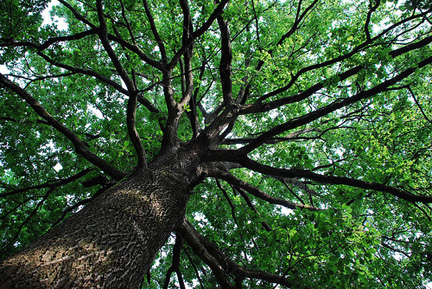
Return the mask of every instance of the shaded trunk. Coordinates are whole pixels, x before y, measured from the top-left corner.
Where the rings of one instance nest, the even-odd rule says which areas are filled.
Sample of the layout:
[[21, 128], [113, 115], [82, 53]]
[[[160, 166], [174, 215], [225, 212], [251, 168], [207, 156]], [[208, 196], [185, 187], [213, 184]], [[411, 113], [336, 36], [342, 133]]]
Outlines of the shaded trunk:
[[161, 169], [150, 171], [135, 172], [101, 195], [82, 210], [17, 254], [4, 261], [0, 266], [0, 280], [1, 288], [137, 288], [160, 248], [165, 243], [177, 224], [183, 220], [188, 195], [186, 188], [189, 178], [180, 171], [176, 169]]

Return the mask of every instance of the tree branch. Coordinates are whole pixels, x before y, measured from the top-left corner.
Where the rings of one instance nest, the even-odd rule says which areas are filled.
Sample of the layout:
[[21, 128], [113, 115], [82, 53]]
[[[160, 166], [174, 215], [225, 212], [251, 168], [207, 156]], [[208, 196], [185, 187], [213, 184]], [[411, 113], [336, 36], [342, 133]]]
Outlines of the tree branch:
[[117, 71], [126, 85], [128, 89], [129, 93], [129, 97], [127, 105], [127, 125], [129, 137], [134, 147], [137, 154], [138, 163], [137, 166], [139, 168], [146, 168], [147, 166], [146, 153], [143, 146], [135, 124], [136, 122], [137, 91], [135, 84], [129, 76], [109, 43], [107, 35], [107, 26], [105, 18], [103, 13], [102, 0], [96, 1], [100, 26], [99, 34], [102, 44], [107, 52]]
[[54, 128], [65, 136], [72, 142], [75, 147], [75, 151], [86, 159], [91, 163], [99, 168], [106, 173], [115, 180], [119, 180], [125, 176], [125, 173], [113, 167], [101, 158], [96, 155], [97, 154], [92, 153], [82, 140], [73, 132], [66, 127], [54, 118], [42, 107], [40, 103], [33, 98], [29, 93], [8, 79], [2, 74], [0, 72], [0, 87], [2, 86], [6, 87], [11, 90], [17, 94], [28, 103], [35, 112], [49, 123]]
[[[374, 0], [370, 0], [370, 8], [367, 14], [367, 19], [366, 17], [365, 25], [364, 29], [365, 29], [366, 38], [367, 40], [371, 40], [371, 38], [369, 30], [369, 26], [372, 14], [378, 8], [380, 4], [380, 0]], [[375, 1], [376, 1], [375, 5], [372, 5], [372, 2]]]
[[193, 32], [191, 37], [190, 37], [184, 42], [182, 46], [176, 53], [169, 64], [167, 65], [167, 69], [169, 70], [175, 67], [183, 54], [186, 52], [189, 47], [189, 46], [195, 41], [193, 40], [198, 38], [208, 30], [212, 24], [216, 19], [222, 12], [229, 0], [222, 0], [218, 5], [204, 24], [199, 28]]
[[[412, 20], [423, 17], [432, 10], [432, 9], [427, 10], [429, 11], [423, 13], [406, 18], [384, 30], [383, 32], [353, 48], [350, 52], [332, 59], [325, 61], [321, 63], [315, 64], [305, 67], [301, 69], [294, 75], [286, 86], [279, 88], [260, 97], [257, 102], [257, 105], [261, 104], [264, 100], [288, 90], [296, 81], [301, 75], [307, 72], [320, 68], [328, 66], [347, 59], [360, 52], [370, 44], [379, 39], [397, 27], [403, 25]], [[426, 37], [422, 40], [405, 46], [395, 50], [388, 54], [393, 58], [415, 49], [422, 47], [432, 42], [432, 36]], [[356, 69], [359, 67], [355, 67], [352, 69]], [[352, 71], [351, 69], [346, 72]], [[342, 74], [338, 76], [339, 78]]]
[[[428, 196], [416, 195], [396, 187], [393, 187], [377, 183], [368, 182], [351, 178], [345, 177], [322, 175], [308, 170], [296, 169], [283, 169], [271, 167], [252, 160], [246, 157], [237, 158], [237, 162], [247, 168], [270, 176], [288, 178], [304, 178], [324, 184], [343, 185], [382, 192], [390, 194], [398, 198], [411, 202], [432, 203], [432, 197]], [[232, 155], [230, 159], [232, 162]]]
[[185, 239], [196, 255], [206, 263], [211, 269], [215, 275], [216, 279], [221, 286], [222, 289], [235, 289], [229, 281], [229, 277], [227, 271], [224, 267], [224, 263], [220, 264], [220, 263], [209, 251], [205, 243], [203, 243], [204, 238], [195, 230], [189, 222], [185, 220], [179, 227], [177, 230], [181, 235]]
[[210, 170], [208, 176], [218, 178], [223, 180], [235, 186], [243, 189], [250, 193], [250, 194], [271, 204], [280, 205], [286, 208], [293, 210], [297, 208], [307, 209], [313, 211], [320, 210], [317, 208], [313, 207], [302, 204], [297, 204], [290, 201], [274, 197], [262, 191], [254, 186], [239, 179], [233, 175], [227, 172], [220, 170]]
[[220, 76], [222, 87], [223, 96], [224, 102], [224, 106], [229, 107], [233, 104], [232, 85], [232, 51], [231, 47], [230, 34], [228, 26], [226, 22], [220, 14], [217, 19], [220, 29], [221, 37], [221, 57], [219, 69]]
[[424, 67], [432, 62], [432, 56], [431, 56], [421, 61], [414, 66], [407, 69], [395, 76], [368, 90], [362, 91], [350, 97], [337, 101], [297, 118], [291, 120], [280, 125], [274, 127], [261, 135], [247, 145], [238, 150], [239, 154], [245, 155], [258, 147], [268, 140], [281, 133], [301, 126], [307, 124], [324, 116], [341, 108], [370, 97], [382, 92], [389, 90], [389, 88], [412, 74], [418, 69]]
[[153, 16], [152, 15], [148, 5], [147, 0], [143, 0], [143, 7], [144, 5], [146, 15], [149, 21], [152, 33], [155, 38], [159, 48], [161, 55], [162, 62], [165, 66], [166, 65], [168, 60], [164, 43], [159, 34], [156, 27]]
[[20, 189], [8, 192], [0, 193], [0, 198], [6, 197], [8, 196], [17, 194], [32, 190], [46, 188], [54, 188], [59, 187], [79, 179], [83, 177], [87, 174], [93, 170], [90, 169], [86, 169], [76, 174], [65, 179], [63, 179], [51, 181], [46, 182], [46, 183], [30, 187]]
[[181, 289], [185, 289], [185, 285], [181, 274], [180, 267], [180, 256], [183, 244], [183, 237], [179, 234], [177, 232], [176, 237], [176, 241], [173, 250], [173, 254], [172, 263], [167, 272], [163, 288], [168, 289], [170, 278], [174, 271], [177, 275], [180, 286]]
[[[266, 144], [276, 144], [282, 142], [291, 141], [295, 139], [299, 136], [305, 133], [310, 133], [308, 132], [316, 131], [316, 129], [310, 128], [306, 129], [305, 129], [294, 132], [284, 137], [275, 137], [265, 141]], [[236, 144], [247, 144], [254, 140], [256, 138], [252, 137], [247, 137], [243, 138], [238, 138], [224, 139], [221, 144], [229, 145]]]
[[[120, 38], [108, 33], [108, 39], [116, 42], [127, 48], [137, 54], [140, 58], [142, 60], [152, 66], [160, 70], [162, 69], [162, 65], [158, 62], [152, 59], [148, 56], [135, 44], [131, 44], [128, 42]], [[74, 14], [75, 18], [94, 29], [97, 29], [96, 25], [93, 24], [89, 21], [64, 0], [59, 0], [59, 2], [66, 6], [70, 11]]]
[[272, 283], [279, 284], [285, 286], [293, 286], [287, 279], [282, 276], [277, 275], [258, 270], [249, 269], [239, 265], [233, 261], [219, 250], [216, 245], [212, 244], [204, 237], [195, 230], [189, 222], [185, 220], [178, 230], [193, 250], [197, 256], [203, 260], [206, 264], [210, 266], [222, 288], [234, 289], [234, 287], [229, 281], [228, 274], [233, 275], [239, 284], [246, 278], [257, 279]]

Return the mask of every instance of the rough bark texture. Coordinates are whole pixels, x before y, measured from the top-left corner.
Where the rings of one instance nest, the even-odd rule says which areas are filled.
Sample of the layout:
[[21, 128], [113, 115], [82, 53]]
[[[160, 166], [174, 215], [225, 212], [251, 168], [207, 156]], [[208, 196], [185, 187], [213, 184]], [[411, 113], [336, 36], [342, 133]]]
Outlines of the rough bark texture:
[[179, 172], [179, 166], [159, 166], [156, 170], [136, 172], [127, 177], [108, 191], [97, 198], [89, 205], [16, 255], [4, 261], [0, 266], [0, 288], [137, 288], [160, 248], [166, 241], [170, 234], [183, 218], [188, 195], [187, 191], [188, 175]]

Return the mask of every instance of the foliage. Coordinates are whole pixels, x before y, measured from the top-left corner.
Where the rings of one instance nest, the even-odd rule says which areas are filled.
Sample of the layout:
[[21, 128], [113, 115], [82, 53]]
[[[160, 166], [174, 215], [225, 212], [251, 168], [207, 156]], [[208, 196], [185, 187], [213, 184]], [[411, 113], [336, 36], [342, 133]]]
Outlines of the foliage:
[[[203, 164], [219, 162], [229, 168], [209, 170], [207, 178], [195, 188], [187, 207], [187, 216], [192, 226], [232, 262], [261, 273], [254, 276], [229, 275], [230, 280], [247, 288], [283, 288], [420, 288], [430, 280], [432, 264], [431, 177], [432, 106], [431, 91], [431, 8], [427, 1], [378, 0], [370, 1], [284, 1], [280, 0], [216, 1], [108, 1], [62, 0], [50, 13], [66, 23], [44, 22], [41, 13], [47, 6], [47, 1], [6, 0], [0, 3], [0, 63], [8, 70], [0, 75], [0, 240], [2, 258], [12, 254], [75, 212], [118, 180], [119, 172], [129, 172], [141, 162], [143, 150], [149, 162], [169, 145], [185, 150], [206, 145]], [[193, 245], [184, 241], [180, 255], [181, 279], [173, 275], [167, 279], [171, 288], [184, 282], [192, 287], [213, 288], [218, 282], [207, 263], [193, 252]], [[143, 288], [161, 288], [173, 260], [173, 249], [182, 237], [174, 236], [162, 249]], [[220, 138], [207, 143], [205, 136], [215, 132]], [[130, 120], [135, 108], [136, 127]], [[43, 114], [33, 100], [50, 115]]]

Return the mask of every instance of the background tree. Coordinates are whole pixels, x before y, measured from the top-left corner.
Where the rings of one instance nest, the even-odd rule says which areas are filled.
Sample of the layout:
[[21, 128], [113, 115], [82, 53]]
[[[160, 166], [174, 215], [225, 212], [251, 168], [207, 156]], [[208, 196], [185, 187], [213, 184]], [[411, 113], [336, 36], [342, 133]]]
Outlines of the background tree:
[[429, 281], [432, 266], [431, 175], [431, 132], [432, 128], [431, 87], [431, 7], [424, 1], [321, 1], [317, 0], [213, 1], [126, 0], [116, 1], [60, 0], [51, 13], [66, 21], [67, 29], [60, 29], [55, 22], [44, 25], [41, 14], [47, 5], [47, 0], [5, 0], [0, 3], [0, 61], [9, 70], [0, 74], [0, 186], [1, 252], [0, 283], [7, 288], [67, 288], [71, 287], [154, 288], [179, 286], [237, 288], [419, 288]]

